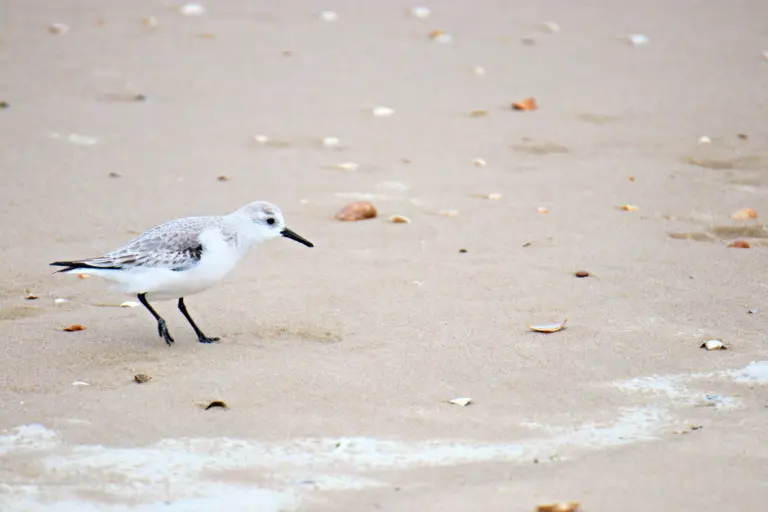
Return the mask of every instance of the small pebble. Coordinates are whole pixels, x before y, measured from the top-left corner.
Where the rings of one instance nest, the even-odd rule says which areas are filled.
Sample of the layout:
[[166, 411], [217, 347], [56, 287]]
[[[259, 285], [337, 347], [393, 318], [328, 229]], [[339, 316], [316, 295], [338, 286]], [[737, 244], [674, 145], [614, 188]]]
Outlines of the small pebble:
[[227, 176], [225, 175], [221, 175], [217, 177], [217, 181], [222, 182], [230, 181], [230, 178]]
[[10, 107], [10, 104], [6, 101], [0, 101], [0, 109], [6, 109]]
[[113, 178], [118, 178], [122, 177], [122, 174], [113, 171], [113, 172], [108, 173], [108, 177]]
[[179, 9], [180, 14], [187, 16], [199, 16], [205, 14], [205, 8], [200, 4], [192, 3], [182, 5]]
[[431, 15], [431, 11], [428, 7], [419, 6], [411, 8], [411, 15], [417, 18], [423, 19], [428, 17]]
[[590, 273], [587, 271], [583, 270], [579, 270], [574, 273], [574, 276], [578, 278], [585, 278], [590, 276]]
[[404, 216], [398, 215], [394, 215], [389, 218], [390, 222], [395, 223], [399, 223], [408, 224], [411, 222], [410, 219]]
[[461, 254], [467, 253], [468, 252], [467, 249], [463, 248], [460, 248], [458, 252]]
[[336, 12], [332, 11], [324, 11], [320, 13], [320, 19], [323, 21], [330, 22], [334, 22], [338, 20], [339, 16]]
[[134, 378], [135, 382], [141, 384], [141, 383], [145, 383], [151, 380], [151, 376], [144, 374], [139, 373], [134, 376]]

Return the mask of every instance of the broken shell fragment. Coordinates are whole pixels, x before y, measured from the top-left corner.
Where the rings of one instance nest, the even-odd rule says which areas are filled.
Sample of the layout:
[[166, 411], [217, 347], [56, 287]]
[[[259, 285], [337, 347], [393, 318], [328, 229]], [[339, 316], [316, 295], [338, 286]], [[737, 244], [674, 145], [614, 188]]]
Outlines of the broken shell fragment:
[[748, 249], [751, 247], [749, 243], [745, 240], [736, 240], [731, 242], [726, 246], [729, 248], [735, 248]]
[[484, 159], [480, 158], [476, 158], [472, 160], [473, 165], [476, 167], [483, 167], [487, 166], [487, 162]]
[[322, 145], [326, 147], [331, 147], [338, 146], [340, 143], [340, 139], [336, 137], [324, 137], [322, 140]]
[[377, 211], [374, 205], [367, 201], [359, 201], [350, 203], [336, 213], [335, 218], [342, 221], [357, 221], [375, 218], [377, 215]]
[[65, 332], [74, 332], [86, 330], [84, 326], [79, 324], [74, 324], [63, 328], [64, 333]]
[[384, 106], [376, 106], [372, 111], [373, 115], [377, 117], [388, 117], [394, 114], [394, 110], [388, 107]]
[[480, 66], [475, 66], [473, 69], [474, 74], [480, 76], [485, 75], [486, 73], [486, 71], [484, 67]]
[[339, 15], [336, 12], [332, 11], [324, 11], [320, 13], [320, 18], [322, 21], [331, 22], [337, 21], [339, 19]]
[[69, 302], [67, 299], [61, 298], [57, 298], [54, 300], [54, 304], [58, 305], [63, 304]]
[[628, 204], [624, 204], [619, 207], [619, 210], [623, 211], [632, 212], [637, 211], [639, 207], [632, 205]]
[[56, 23], [51, 24], [48, 28], [49, 33], [56, 35], [63, 35], [67, 34], [70, 30], [69, 26], [63, 23], [56, 22]]
[[141, 384], [141, 383], [145, 383], [152, 379], [150, 375], [139, 373], [134, 376], [134, 378], [135, 382]]
[[214, 400], [216, 401], [212, 401], [206, 405], [203, 405], [204, 410], [208, 410], [212, 408], [221, 408], [228, 409], [229, 407], [226, 403], [226, 402], [218, 400]]
[[454, 209], [443, 209], [445, 210], [440, 210], [437, 212], [439, 216], [440, 215], [448, 217], [455, 217], [459, 215], [459, 211]]
[[546, 333], [552, 333], [557, 332], [563, 329], [567, 322], [567, 317], [563, 321], [556, 323], [528, 325], [529, 329], [535, 332]]
[[183, 5], [179, 7], [179, 11], [181, 15], [188, 16], [199, 16], [205, 14], [205, 8], [200, 4], [193, 3], [189, 3]]
[[230, 178], [226, 175], [221, 175], [217, 177], [217, 181], [222, 182], [230, 181]]
[[127, 301], [122, 303], [119, 305], [121, 308], [134, 308], [139, 306], [139, 303], [131, 301]]
[[348, 172], [356, 171], [359, 167], [357, 163], [353, 162], [344, 162], [337, 164], [335, 167], [336, 169]]
[[411, 16], [422, 19], [429, 17], [431, 15], [431, 11], [429, 8], [421, 6], [417, 6], [410, 9]]
[[631, 44], [635, 46], [641, 46], [649, 44], [649, 39], [646, 35], [642, 34], [634, 34], [630, 35], [628, 39]]
[[549, 209], [545, 207], [538, 207], [537, 210], [538, 213], [545, 214], [549, 213]]
[[727, 346], [720, 340], [715, 339], [711, 339], [704, 342], [699, 348], [705, 349], [709, 351], [718, 350], [726, 350]]
[[536, 99], [533, 97], [528, 97], [518, 102], [512, 103], [512, 109], [520, 111], [532, 111], [537, 109], [538, 107]]
[[477, 118], [478, 117], [484, 117], [488, 116], [488, 111], [486, 110], [473, 110], [469, 112], [469, 116]]
[[484, 196], [484, 197], [489, 200], [499, 200], [503, 197], [502, 194], [498, 193], [491, 193]]
[[79, 273], [81, 274], [77, 274], [77, 277], [80, 279], [88, 279], [92, 276], [88, 274]]
[[542, 32], [543, 31], [552, 33], [556, 33], [560, 31], [560, 29], [559, 25], [553, 22], [546, 22], [541, 25]]
[[269, 137], [268, 137], [264, 135], [255, 135], [253, 138], [256, 142], [262, 144], [266, 144], [268, 141], [269, 143]]
[[142, 18], [142, 24], [147, 27], [156, 27], [158, 24], [158, 20], [156, 17], [152, 16], [146, 16]]
[[703, 136], [698, 139], [698, 143], [701, 145], [711, 144], [711, 139], [707, 136]]
[[749, 208], [744, 208], [734, 212], [730, 217], [735, 220], [745, 220], [754, 219], [758, 218], [758, 214], [755, 209]]
[[536, 508], [536, 512], [581, 512], [580, 503], [578, 502], [563, 502], [559, 503], [548, 504], [538, 505]]
[[578, 278], [585, 278], [590, 276], [590, 274], [588, 271], [584, 270], [579, 270], [574, 273], [574, 276]]
[[432, 30], [428, 35], [430, 39], [434, 42], [439, 43], [449, 43], [452, 39], [451, 35], [441, 30]]
[[394, 215], [389, 218], [390, 222], [395, 223], [409, 224], [411, 222], [409, 218], [404, 216], [398, 215]]
[[460, 406], [465, 407], [473, 403], [473, 399], [468, 397], [458, 397], [460, 398], [455, 398], [447, 401], [447, 403]]

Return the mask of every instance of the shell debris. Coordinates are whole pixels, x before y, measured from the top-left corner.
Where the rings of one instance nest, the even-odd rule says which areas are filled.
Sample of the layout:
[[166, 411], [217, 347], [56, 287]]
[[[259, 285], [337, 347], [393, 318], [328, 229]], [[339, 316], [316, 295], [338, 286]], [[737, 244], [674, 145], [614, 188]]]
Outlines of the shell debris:
[[324, 137], [321, 142], [324, 147], [334, 147], [339, 145], [340, 143], [340, 139], [336, 137], [332, 137], [331, 136], [327, 137]]
[[472, 160], [473, 165], [476, 167], [483, 167], [487, 166], [487, 161], [481, 158], [476, 158]]
[[179, 7], [179, 11], [181, 15], [186, 16], [199, 16], [205, 14], [206, 11], [204, 6], [200, 4], [196, 3], [189, 3], [183, 5]]
[[335, 169], [342, 170], [342, 171], [351, 172], [356, 171], [359, 167], [358, 163], [352, 162], [341, 162], [335, 166]]
[[388, 117], [394, 114], [394, 109], [384, 106], [377, 106], [373, 108], [372, 112], [375, 117]]
[[452, 36], [449, 34], [441, 30], [434, 30], [428, 33], [429, 39], [434, 42], [439, 43], [448, 43], [452, 41]]
[[411, 223], [410, 219], [407, 217], [400, 215], [394, 215], [389, 218], [390, 222], [395, 223], [403, 224], [407, 224]]
[[410, 13], [413, 17], [423, 19], [427, 18], [431, 15], [431, 11], [429, 8], [422, 6], [415, 6], [410, 9]]

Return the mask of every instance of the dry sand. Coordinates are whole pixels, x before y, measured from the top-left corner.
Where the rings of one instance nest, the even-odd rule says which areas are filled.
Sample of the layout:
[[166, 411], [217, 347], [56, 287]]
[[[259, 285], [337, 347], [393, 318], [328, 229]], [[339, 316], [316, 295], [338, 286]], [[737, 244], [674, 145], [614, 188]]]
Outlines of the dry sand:
[[[586, 512], [759, 510], [768, 499], [768, 373], [766, 366], [766, 234], [757, 223], [731, 220], [732, 212], [749, 206], [768, 216], [768, 42], [766, 1], [434, 1], [430, 19], [412, 18], [408, 1], [208, 1], [203, 16], [182, 17], [173, 1], [4, 0], [0, 5], [0, 122], [0, 221], [2, 369], [0, 373], [0, 509], [5, 511], [72, 510], [532, 511], [538, 503], [578, 500]], [[224, 338], [218, 345], [200, 345], [172, 302], [158, 304], [178, 342], [168, 349], [145, 310], [99, 306], [127, 300], [97, 281], [50, 274], [49, 261], [99, 255], [163, 220], [186, 215], [225, 213], [251, 200], [280, 204], [291, 228], [316, 243], [315, 250], [282, 239], [257, 248], [221, 287], [186, 301], [205, 332]], [[332, 220], [338, 208], [361, 196], [379, 207], [380, 218], [352, 224]], [[567, 329], [551, 335], [531, 333], [525, 324], [569, 318]], [[535, 95], [539, 110], [515, 113], [510, 103]], [[731, 350], [708, 352], [698, 346], [709, 337], [726, 340]], [[197, 405], [213, 399], [227, 400], [231, 409], [205, 411]], [[430, 41], [426, 34], [440, 28], [454, 37], [446, 44]], [[392, 117], [376, 118], [369, 111], [378, 104], [395, 109]], [[340, 148], [324, 148], [317, 142], [326, 135], [341, 138]], [[737, 237], [750, 240], [751, 250], [726, 248]], [[353, 173], [331, 169], [345, 160], [360, 164]], [[456, 396], [475, 399], [467, 408], [445, 403]], [[47, 32], [54, 21], [71, 27], [66, 35]], [[407, 215], [412, 224], [389, 224], [391, 214]], [[327, 8], [339, 13], [335, 23], [318, 19]], [[630, 45], [630, 34], [645, 34], [649, 44]], [[87, 330], [66, 334], [60, 328], [77, 322]], [[138, 371], [154, 378], [144, 385], [132, 381]], [[552, 21], [562, 29], [548, 34], [539, 24]], [[435, 214], [443, 209], [459, 210], [455, 218]], [[156, 27], [142, 25], [145, 16], [156, 16]], [[593, 277], [576, 279], [578, 269], [592, 271]], [[496, 202], [475, 195], [502, 193]], [[40, 299], [24, 300], [26, 287]]]

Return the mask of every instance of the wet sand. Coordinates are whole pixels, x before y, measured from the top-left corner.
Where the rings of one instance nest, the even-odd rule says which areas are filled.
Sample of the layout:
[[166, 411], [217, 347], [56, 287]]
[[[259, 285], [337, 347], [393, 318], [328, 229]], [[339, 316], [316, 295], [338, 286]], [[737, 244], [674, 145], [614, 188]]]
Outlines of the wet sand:
[[[0, 11], [0, 168], [1, 348], [0, 398], [0, 506], [3, 510], [528, 511], [547, 502], [580, 501], [585, 512], [666, 510], [708, 512], [757, 509], [768, 499], [766, 297], [768, 235], [758, 219], [734, 220], [731, 214], [746, 207], [768, 216], [768, 62], [767, 5], [757, 0], [717, 5], [704, 1], [526, 2], [440, 0], [426, 20], [413, 17], [408, 2], [207, 2], [201, 16], [182, 16], [174, 2], [9, 1]], [[222, 286], [186, 301], [205, 333], [223, 337], [219, 345], [200, 345], [172, 301], [156, 305], [177, 341], [170, 349], [157, 336], [154, 321], [144, 309], [112, 307], [128, 299], [98, 280], [51, 274], [50, 261], [95, 256], [121, 245], [140, 232], [173, 217], [227, 213], [252, 200], [268, 200], [281, 206], [290, 228], [317, 244], [313, 250], [283, 239], [256, 247]], [[343, 205], [364, 198], [379, 209], [378, 219], [343, 223], [332, 218]], [[567, 328], [554, 334], [530, 333], [527, 324], [568, 319]], [[510, 104], [534, 96], [540, 108], [515, 112]], [[701, 350], [703, 340], [724, 339], [726, 351]], [[450, 43], [429, 40], [434, 29], [451, 34]], [[202, 409], [210, 400], [225, 400], [230, 409]], [[457, 396], [474, 399], [466, 408], [445, 402]], [[372, 115], [376, 105], [395, 110], [389, 118]], [[55, 21], [69, 26], [67, 34], [48, 33]], [[318, 18], [324, 9], [339, 13], [332, 23]], [[631, 34], [647, 35], [647, 45], [630, 44]], [[343, 161], [359, 164], [355, 172], [335, 169]], [[410, 225], [387, 221], [394, 214], [408, 216]], [[324, 147], [320, 140], [338, 136], [340, 146]], [[728, 248], [734, 240], [748, 241], [750, 249]], [[147, 384], [133, 382], [137, 372], [153, 377]], [[61, 332], [72, 323], [86, 326], [81, 332]]]

